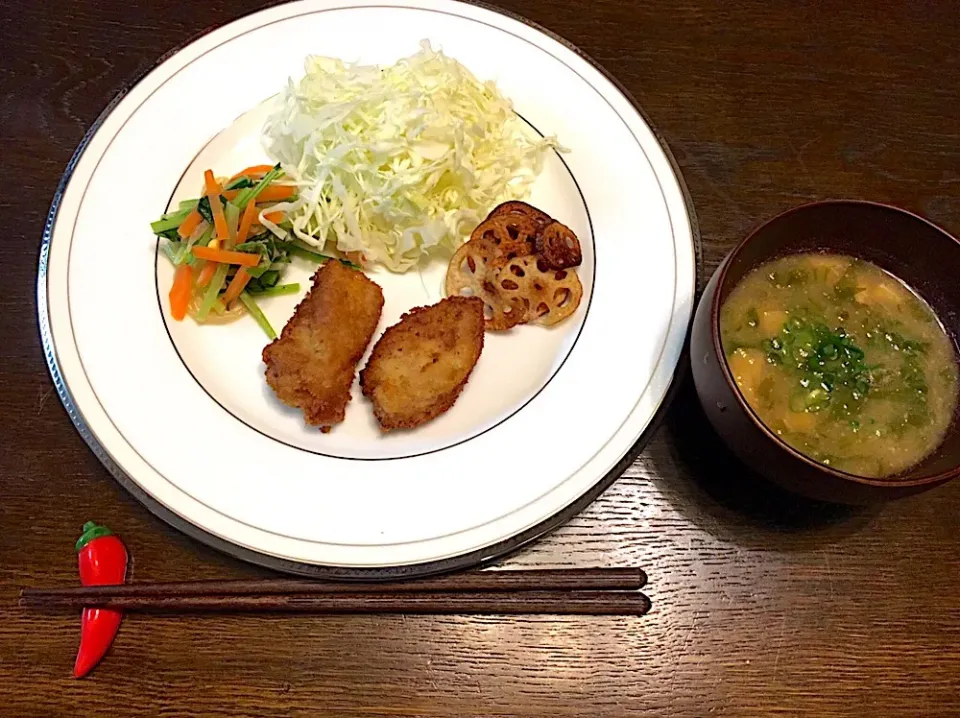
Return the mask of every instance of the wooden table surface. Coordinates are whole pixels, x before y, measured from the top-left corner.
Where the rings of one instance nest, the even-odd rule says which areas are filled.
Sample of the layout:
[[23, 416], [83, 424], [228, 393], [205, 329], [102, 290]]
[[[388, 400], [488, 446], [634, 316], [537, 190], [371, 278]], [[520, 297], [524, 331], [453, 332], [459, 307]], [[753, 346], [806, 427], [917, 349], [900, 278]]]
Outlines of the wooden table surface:
[[[707, 428], [688, 382], [656, 436], [625, 476], [571, 524], [505, 562], [512, 566], [642, 566], [649, 574], [653, 611], [645, 618], [287, 617], [126, 618], [110, 656], [90, 678], [78, 682], [69, 677], [78, 637], [77, 617], [26, 613], [15, 607], [18, 586], [76, 582], [73, 542], [83, 521], [96, 516], [125, 536], [140, 580], [255, 576], [264, 573], [197, 544], [160, 523], [116, 484], [78, 437], [53, 391], [41, 353], [36, 321], [35, 276], [42, 224], [59, 177], [84, 132], [113, 97], [184, 38], [258, 7], [258, 0], [55, 3], [51, 0], [0, 3], [0, 130], [3, 134], [0, 263], [0, 478], [0, 715], [134, 716], [266, 715], [591, 716], [660, 715], [960, 716], [960, 482], [886, 507], [856, 510], [805, 503], [768, 489], [738, 466]], [[571, 40], [612, 72], [637, 98], [676, 153], [699, 215], [708, 272], [753, 224], [799, 202], [828, 197], [866, 198], [900, 204], [960, 233], [959, 17], [954, 3], [802, 3], [743, 0], [737, 4], [689, 0], [618, 1], [503, 0], [503, 4]]]

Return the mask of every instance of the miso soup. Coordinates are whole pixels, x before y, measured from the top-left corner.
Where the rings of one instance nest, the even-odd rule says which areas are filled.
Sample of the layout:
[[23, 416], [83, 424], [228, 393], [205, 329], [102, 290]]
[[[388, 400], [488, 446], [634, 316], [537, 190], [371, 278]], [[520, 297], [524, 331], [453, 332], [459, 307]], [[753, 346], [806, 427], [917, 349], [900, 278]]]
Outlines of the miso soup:
[[741, 393], [760, 419], [789, 445], [816, 461], [856, 475], [878, 478], [901, 473], [930, 455], [940, 444], [953, 420], [958, 394], [958, 365], [955, 346], [928, 305], [897, 279], [870, 262], [839, 255], [807, 253], [777, 259], [752, 270], [735, 287], [721, 308], [720, 326], [723, 351]]

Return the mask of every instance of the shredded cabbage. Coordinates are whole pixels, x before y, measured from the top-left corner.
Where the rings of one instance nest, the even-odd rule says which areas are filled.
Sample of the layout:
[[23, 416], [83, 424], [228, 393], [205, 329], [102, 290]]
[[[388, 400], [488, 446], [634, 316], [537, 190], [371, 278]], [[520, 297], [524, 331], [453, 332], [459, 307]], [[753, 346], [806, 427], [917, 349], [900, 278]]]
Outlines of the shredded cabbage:
[[263, 129], [263, 147], [299, 187], [299, 197], [286, 208], [296, 237], [321, 249], [331, 240], [341, 252], [359, 252], [395, 271], [404, 271], [417, 264], [422, 257], [440, 251], [453, 252], [497, 202], [526, 197], [543, 164], [545, 153], [559, 146], [555, 138], [535, 136], [492, 82], [480, 83], [467, 68], [422, 41], [421, 51], [387, 68], [345, 63], [338, 59], [310, 56], [305, 60], [305, 75], [297, 84], [291, 79]]

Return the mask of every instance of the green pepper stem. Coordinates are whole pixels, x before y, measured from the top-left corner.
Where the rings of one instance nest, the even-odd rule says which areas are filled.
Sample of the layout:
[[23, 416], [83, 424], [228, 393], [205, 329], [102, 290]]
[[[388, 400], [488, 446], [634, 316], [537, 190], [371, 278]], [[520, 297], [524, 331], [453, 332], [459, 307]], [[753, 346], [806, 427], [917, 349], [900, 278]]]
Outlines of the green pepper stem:
[[99, 525], [92, 521], [88, 521], [83, 526], [82, 533], [76, 544], [76, 550], [78, 553], [89, 543], [95, 539], [100, 537], [112, 535], [113, 533], [107, 526]]

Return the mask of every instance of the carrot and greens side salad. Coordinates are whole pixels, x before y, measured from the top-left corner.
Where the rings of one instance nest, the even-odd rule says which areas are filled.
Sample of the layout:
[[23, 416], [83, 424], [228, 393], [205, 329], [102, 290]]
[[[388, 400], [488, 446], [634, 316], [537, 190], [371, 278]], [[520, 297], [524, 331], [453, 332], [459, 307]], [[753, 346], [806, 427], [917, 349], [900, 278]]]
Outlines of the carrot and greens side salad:
[[166, 214], [150, 225], [155, 235], [166, 240], [162, 249], [175, 267], [174, 280], [169, 292], [170, 314], [179, 321], [190, 315], [199, 323], [225, 322], [250, 314], [272, 340], [277, 335], [258, 305], [260, 299], [299, 292], [299, 283], [281, 283], [282, 275], [294, 254], [319, 263], [332, 258], [317, 251], [292, 236], [286, 212], [297, 197], [297, 186], [284, 182], [280, 164], [252, 166], [224, 181], [218, 180], [210, 169], [205, 172], [202, 197], [181, 202], [177, 210]]

